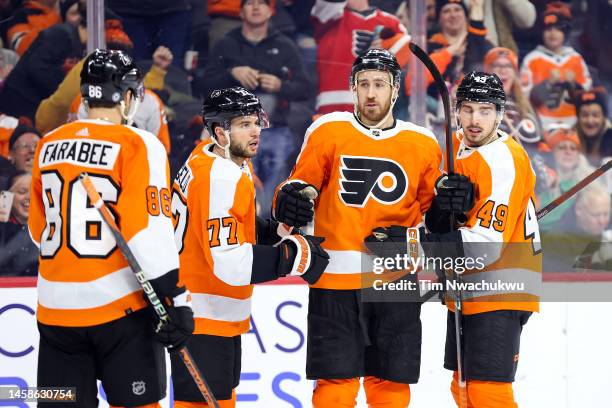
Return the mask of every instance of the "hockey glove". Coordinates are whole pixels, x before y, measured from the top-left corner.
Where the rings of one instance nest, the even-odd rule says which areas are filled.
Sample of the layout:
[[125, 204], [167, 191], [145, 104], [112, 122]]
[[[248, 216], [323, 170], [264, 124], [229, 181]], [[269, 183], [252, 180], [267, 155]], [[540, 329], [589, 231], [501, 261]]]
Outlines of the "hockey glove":
[[319, 245], [325, 240], [320, 237], [305, 235], [290, 235], [283, 237], [279, 245], [280, 251], [278, 270], [279, 276], [284, 276], [288, 275], [299, 276], [310, 284], [316, 283], [325, 270], [329, 262], [329, 254]]
[[461, 214], [468, 212], [473, 208], [475, 203], [474, 185], [466, 176], [455, 173], [448, 175], [443, 175], [438, 178], [435, 183], [436, 189], [436, 199], [441, 210]]
[[172, 304], [164, 306], [170, 318], [169, 322], [161, 326], [155, 333], [155, 335], [160, 343], [167, 347], [170, 352], [175, 351], [183, 347], [194, 331], [194, 324], [193, 311], [191, 305], [191, 296], [189, 291], [184, 287], [178, 287], [173, 294]]
[[289, 182], [282, 187], [278, 192], [273, 213], [276, 220], [289, 226], [302, 227], [312, 221], [314, 214], [314, 204], [313, 200], [307, 197], [303, 190], [311, 185], [299, 182]]
[[398, 256], [402, 257], [406, 254], [414, 259], [424, 255], [420, 244], [419, 236], [425, 234], [425, 230], [423, 227], [419, 228], [409, 228], [397, 225], [393, 225], [389, 227], [378, 227], [372, 230], [372, 234], [365, 239], [365, 244], [369, 251], [381, 258], [394, 258]]

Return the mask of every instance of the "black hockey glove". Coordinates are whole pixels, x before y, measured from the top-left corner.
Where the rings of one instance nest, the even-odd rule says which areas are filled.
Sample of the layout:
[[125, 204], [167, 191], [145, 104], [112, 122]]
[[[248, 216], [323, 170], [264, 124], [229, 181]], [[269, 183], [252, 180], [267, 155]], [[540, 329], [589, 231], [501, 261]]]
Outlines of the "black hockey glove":
[[314, 214], [314, 201], [306, 195], [303, 190], [311, 185], [299, 182], [289, 182], [282, 187], [278, 192], [275, 205], [273, 209], [274, 219], [289, 226], [302, 227], [312, 221]]
[[[394, 258], [399, 255], [401, 257], [409, 253], [408, 244], [408, 233], [409, 228], [397, 225], [393, 225], [388, 227], [378, 227], [372, 230], [372, 234], [365, 238], [365, 244], [369, 251], [379, 257], [384, 258]], [[413, 233], [416, 228], [410, 228]], [[418, 234], [417, 236], [417, 244], [418, 242]]]
[[194, 331], [194, 315], [191, 306], [191, 296], [189, 291], [184, 287], [180, 287], [175, 289], [171, 303], [166, 301], [165, 308], [171, 320], [156, 330], [155, 335], [159, 342], [166, 346], [170, 352], [175, 351], [183, 347]]
[[280, 252], [278, 268], [277, 268], [279, 276], [283, 276], [290, 275], [299, 276], [310, 284], [316, 283], [326, 268], [329, 262], [329, 255], [320, 245], [324, 240], [324, 238], [306, 235], [290, 235], [283, 238], [279, 244]]
[[474, 207], [475, 201], [474, 185], [466, 176], [455, 173], [448, 175], [443, 175], [438, 178], [435, 183], [436, 191], [436, 200], [441, 210], [461, 214], [468, 212]]

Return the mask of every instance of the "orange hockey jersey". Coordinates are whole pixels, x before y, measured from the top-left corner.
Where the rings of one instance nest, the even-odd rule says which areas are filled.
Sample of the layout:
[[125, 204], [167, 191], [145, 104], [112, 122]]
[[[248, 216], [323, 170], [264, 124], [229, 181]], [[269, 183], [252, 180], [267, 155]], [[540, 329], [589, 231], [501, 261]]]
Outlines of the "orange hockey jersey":
[[[500, 138], [486, 145], [475, 148], [468, 147], [462, 142], [463, 135], [460, 131], [455, 134], [455, 172], [465, 175], [476, 184], [475, 206], [467, 215], [469, 221], [460, 229], [466, 257], [475, 258], [484, 256], [484, 269], [467, 271], [462, 275], [464, 282], [475, 283], [485, 282], [489, 283], [524, 284], [523, 291], [516, 287], [509, 290], [499, 289], [488, 291], [464, 291], [463, 314], [471, 314], [497, 310], [515, 310], [538, 311], [541, 285], [541, 253], [540, 238], [535, 208], [535, 175], [526, 152], [516, 141], [500, 130]], [[447, 304], [452, 310], [455, 304], [449, 297]]]
[[101, 120], [80, 120], [60, 127], [45, 136], [38, 145], [34, 161], [30, 199], [29, 228], [31, 236], [40, 249], [38, 287], [38, 320], [44, 324], [64, 326], [92, 326], [112, 321], [144, 307], [145, 303], [140, 286], [119, 249], [109, 229], [89, 200], [78, 176], [86, 171], [114, 216], [124, 236], [149, 280], [154, 279], [178, 268], [179, 259], [174, 240], [170, 209], [169, 166], [163, 146], [152, 134], [132, 127], [117, 125]]
[[320, 191], [315, 207], [314, 235], [326, 238], [322, 245], [330, 255], [330, 262], [325, 272], [313, 287], [335, 289], [354, 289], [362, 287], [371, 279], [361, 275], [369, 272], [364, 241], [374, 228], [394, 224], [412, 227], [420, 223], [433, 198], [435, 181], [440, 175], [441, 152], [435, 136], [428, 130], [410, 123], [397, 120], [392, 127], [384, 130], [368, 129], [358, 122], [352, 113], [337, 112], [322, 116], [313, 123], [306, 132], [304, 144], [293, 170], [287, 182], [300, 181], [313, 185]]
[[[157, 136], [164, 146], [169, 155], [171, 148], [170, 137], [165, 109], [164, 105], [160, 98], [151, 89], [145, 89], [143, 100], [140, 104], [134, 118], [134, 126], [147, 131]], [[87, 118], [87, 113], [81, 99], [81, 95], [77, 95], [70, 106], [68, 117], [69, 122], [79, 119]]]
[[240, 167], [230, 160], [225, 159], [212, 152], [213, 144], [207, 141], [198, 145], [178, 173], [173, 184], [172, 209], [175, 227], [175, 237], [180, 256], [179, 280], [191, 290], [195, 322], [195, 334], [207, 334], [221, 336], [236, 336], [248, 331], [253, 287], [250, 283], [253, 259], [253, 246], [256, 240], [255, 227], [255, 190], [251, 175], [251, 167], [247, 164]]

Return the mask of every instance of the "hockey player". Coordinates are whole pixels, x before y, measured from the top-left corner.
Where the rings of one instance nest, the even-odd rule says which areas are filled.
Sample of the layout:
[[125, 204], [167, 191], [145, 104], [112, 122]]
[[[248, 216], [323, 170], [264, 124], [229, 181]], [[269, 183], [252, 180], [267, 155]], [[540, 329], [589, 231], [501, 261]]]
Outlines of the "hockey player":
[[[40, 249], [37, 316], [40, 339], [38, 362], [38, 387], [77, 387], [76, 408], [97, 406], [97, 379], [101, 380], [110, 406], [155, 407], [165, 395], [166, 383], [164, 349], [153, 335], [152, 312], [146, 310], [147, 305], [140, 286], [116, 244], [111, 232], [89, 200], [79, 178], [81, 172], [86, 172], [115, 217], [128, 244], [160, 299], [165, 300], [172, 323], [156, 334], [159, 340], [172, 349], [181, 347], [192, 333], [194, 325], [188, 290], [177, 285], [179, 257], [174, 244], [170, 208], [169, 167], [164, 148], [155, 136], [145, 131], [123, 125], [134, 113], [135, 100], [142, 95], [142, 75], [130, 57], [119, 51], [97, 50], [86, 59], [81, 75], [81, 93], [88, 106], [89, 118], [64, 125], [46, 135], [40, 142], [36, 151], [32, 176], [29, 223], [30, 234]], [[53, 404], [39, 403], [39, 407]]]
[[[391, 222], [411, 226], [419, 224], [434, 195], [434, 185], [440, 174], [441, 151], [434, 135], [428, 130], [394, 118], [391, 112], [399, 90], [400, 69], [394, 56], [386, 50], [373, 49], [354, 60], [350, 77], [350, 87], [354, 95], [354, 113], [338, 112], [322, 116], [309, 127], [295, 167], [288, 180], [278, 187], [274, 207], [275, 219], [293, 226], [302, 226], [314, 218], [314, 233], [327, 239], [323, 244], [330, 256], [330, 262], [321, 279], [310, 287], [308, 317], [307, 378], [317, 380], [312, 402], [315, 407], [354, 407], [362, 376], [367, 399], [370, 406], [406, 407], [410, 399], [410, 383], [416, 383], [419, 377], [421, 332], [420, 303], [362, 303], [360, 289], [367, 286], [373, 272], [361, 263], [367, 257], [363, 241], [374, 227]], [[311, 185], [320, 192], [315, 205], [300, 193]]]
[[[476, 182], [476, 195], [474, 208], [465, 214], [467, 221], [458, 230], [447, 233], [429, 233], [423, 228], [409, 228], [394, 226], [375, 229], [366, 244], [374, 251], [379, 251], [380, 236], [387, 236], [382, 241], [388, 244], [404, 244], [405, 251], [408, 236], [425, 244], [425, 255], [432, 257], [447, 256], [432, 244], [443, 242], [461, 243], [458, 255], [471, 257], [487, 255], [486, 267], [463, 275], [464, 282], [519, 282], [525, 285], [524, 291], [467, 292], [463, 294], [463, 372], [467, 382], [468, 406], [478, 408], [515, 407], [512, 386], [518, 362], [520, 334], [531, 313], [539, 310], [538, 288], [541, 281], [540, 237], [534, 203], [535, 176], [526, 153], [511, 137], [497, 128], [504, 115], [505, 95], [502, 84], [497, 75], [471, 71], [462, 81], [457, 91], [456, 112], [459, 130], [455, 135], [455, 170]], [[455, 336], [454, 303], [447, 299], [450, 310], [448, 315], [445, 360], [444, 367], [455, 371], [451, 387], [452, 394], [459, 406], [459, 395]]]
[[[327, 265], [329, 256], [321, 247], [319, 237], [292, 235], [278, 236], [279, 224], [270, 220], [256, 219], [255, 192], [249, 160], [257, 153], [261, 128], [267, 126], [267, 117], [258, 98], [244, 88], [235, 87], [213, 91], [203, 104], [203, 120], [211, 138], [197, 146], [177, 175], [173, 186], [172, 209], [175, 221], [175, 234], [181, 262], [180, 280], [192, 289], [195, 318], [195, 334], [189, 342], [190, 350], [195, 359], [202, 361], [201, 369], [221, 407], [235, 407], [235, 390], [239, 382], [241, 361], [241, 335], [249, 330], [249, 324], [253, 284], [269, 281], [288, 275], [298, 275], [311, 284], [317, 281]], [[206, 405], [185, 368], [178, 358], [171, 356], [175, 403], [175, 407], [201, 407]]]

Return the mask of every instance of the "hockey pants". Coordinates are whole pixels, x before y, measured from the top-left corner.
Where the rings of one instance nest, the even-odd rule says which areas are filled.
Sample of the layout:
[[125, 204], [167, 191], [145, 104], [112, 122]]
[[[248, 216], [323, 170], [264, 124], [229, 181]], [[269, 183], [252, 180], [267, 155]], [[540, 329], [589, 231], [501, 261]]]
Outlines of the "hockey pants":
[[[205, 408], [210, 406], [204, 402], [196, 402], [178, 401], [174, 401], [174, 408]], [[236, 404], [236, 394], [234, 389], [232, 392], [232, 398], [229, 400], [218, 400], [219, 408], [234, 408]]]

